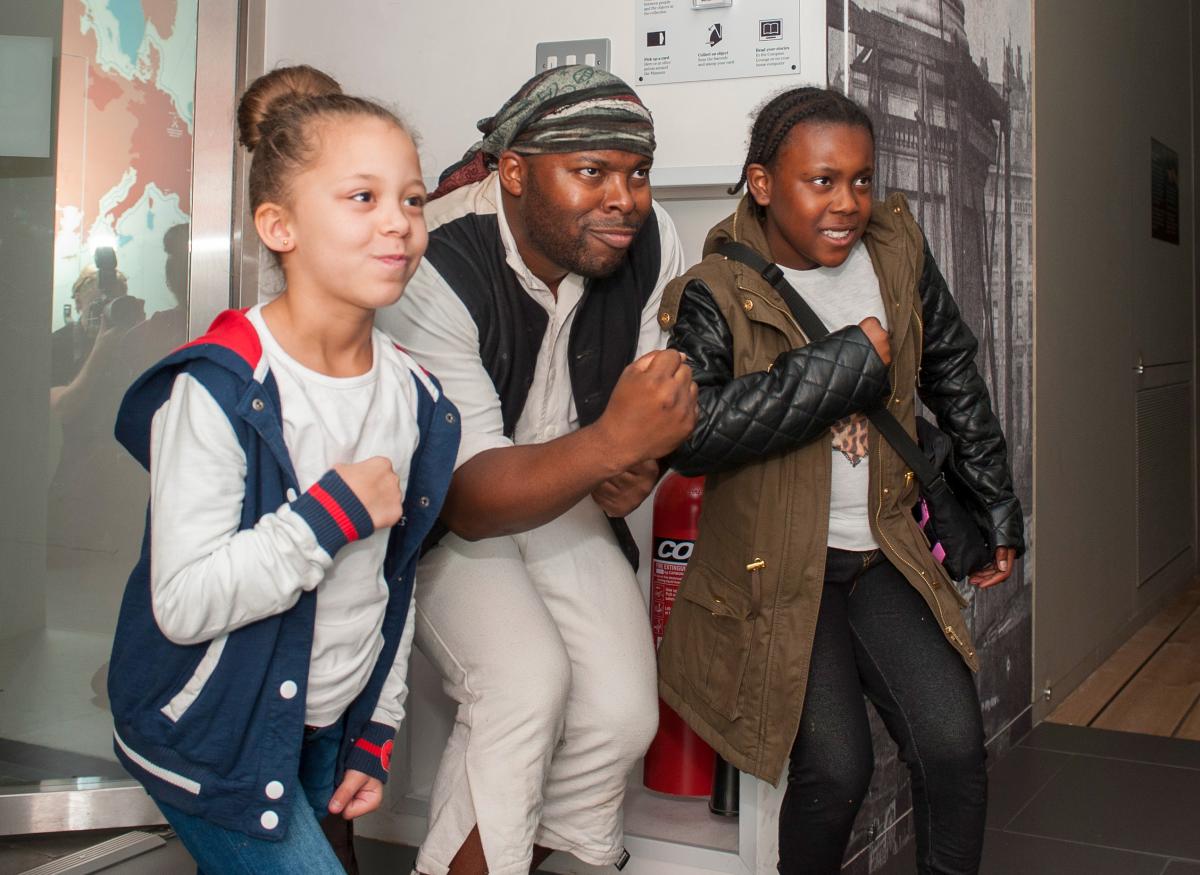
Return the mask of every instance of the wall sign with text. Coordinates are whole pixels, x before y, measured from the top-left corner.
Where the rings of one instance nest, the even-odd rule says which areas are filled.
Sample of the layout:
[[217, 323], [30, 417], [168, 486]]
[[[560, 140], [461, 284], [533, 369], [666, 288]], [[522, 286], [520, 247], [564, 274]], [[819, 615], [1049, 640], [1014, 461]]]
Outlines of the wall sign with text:
[[734, 0], [729, 5], [712, 7], [686, 0], [634, 0], [636, 5], [635, 28], [635, 67], [637, 83], [641, 85], [792, 74], [800, 70], [798, 3], [773, 0]]

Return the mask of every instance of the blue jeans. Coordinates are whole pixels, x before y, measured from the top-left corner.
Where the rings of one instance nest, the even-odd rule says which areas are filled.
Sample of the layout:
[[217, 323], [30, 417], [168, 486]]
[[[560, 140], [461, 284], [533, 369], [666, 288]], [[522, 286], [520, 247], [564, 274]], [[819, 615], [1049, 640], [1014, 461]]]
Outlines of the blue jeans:
[[947, 640], [925, 601], [879, 550], [860, 553], [829, 548], [801, 724], [792, 751], [785, 796], [780, 813], [780, 872], [784, 875], [832, 875], [839, 872], [855, 818], [867, 792], [875, 762], [864, 696], [873, 703], [910, 772], [918, 872], [922, 875], [975, 875], [979, 869], [985, 825], [987, 785], [984, 739], [979, 701], [971, 672]]
[[334, 790], [333, 784], [338, 751], [343, 731], [341, 721], [330, 726], [306, 732], [300, 757], [299, 778], [306, 798], [293, 800], [290, 824], [283, 839], [276, 841], [261, 839], [222, 827], [159, 802], [158, 806], [186, 848], [199, 865], [199, 875], [263, 875], [267, 873], [288, 873], [292, 875], [326, 875], [345, 872], [321, 829], [319, 819], [328, 813], [327, 806]]

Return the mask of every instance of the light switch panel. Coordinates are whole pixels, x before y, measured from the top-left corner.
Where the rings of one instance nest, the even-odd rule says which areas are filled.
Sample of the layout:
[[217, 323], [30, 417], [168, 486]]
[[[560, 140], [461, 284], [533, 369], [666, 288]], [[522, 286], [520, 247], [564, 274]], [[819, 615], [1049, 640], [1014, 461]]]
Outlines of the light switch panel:
[[611, 45], [609, 38], [579, 40], [546, 42], [538, 43], [536, 47], [536, 63], [535, 72], [541, 72], [548, 69], [575, 64], [584, 64], [610, 71]]

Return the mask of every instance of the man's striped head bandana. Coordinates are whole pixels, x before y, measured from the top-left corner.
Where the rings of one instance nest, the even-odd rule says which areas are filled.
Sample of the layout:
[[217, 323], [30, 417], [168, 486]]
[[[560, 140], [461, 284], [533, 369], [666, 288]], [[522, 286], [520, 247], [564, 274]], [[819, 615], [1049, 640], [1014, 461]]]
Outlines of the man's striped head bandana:
[[444, 171], [431, 198], [446, 194], [461, 186], [483, 179], [495, 166], [501, 153], [508, 149], [524, 155], [610, 150], [618, 150], [652, 158], [655, 144], [651, 115], [636, 94], [624, 81], [604, 70], [589, 66], [573, 65], [546, 70], [526, 82], [496, 114], [476, 124], [484, 137], [470, 148], [461, 161]]

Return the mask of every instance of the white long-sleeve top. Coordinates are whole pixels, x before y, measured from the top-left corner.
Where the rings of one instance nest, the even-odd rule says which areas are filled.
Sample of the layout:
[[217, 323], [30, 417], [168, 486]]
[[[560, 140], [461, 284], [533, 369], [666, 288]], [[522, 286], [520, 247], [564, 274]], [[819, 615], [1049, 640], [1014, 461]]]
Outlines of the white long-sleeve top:
[[[220, 656], [220, 642], [230, 631], [291, 608], [303, 592], [317, 588], [317, 603], [304, 722], [318, 727], [334, 722], [365, 686], [383, 645], [381, 630], [389, 590], [381, 570], [389, 532], [384, 528], [328, 556], [307, 523], [286, 504], [261, 518], [252, 529], [238, 531], [248, 463], [226, 416], [201, 383], [184, 373], [175, 379], [170, 399], [155, 413], [151, 431], [151, 594], [156, 620], [166, 636], [179, 643], [212, 642], [213, 665]], [[411, 457], [419, 439], [412, 362], [379, 331], [373, 332], [373, 363], [367, 374], [337, 379], [312, 371], [290, 357], [272, 337], [257, 307], [246, 314], [262, 341], [263, 356], [258, 368], [269, 368], [279, 388], [285, 442], [302, 492], [334, 466], [380, 456], [389, 458], [405, 490]], [[372, 720], [396, 727], [403, 721], [413, 624], [410, 618]], [[193, 681], [200, 688], [207, 676], [202, 670]]]

